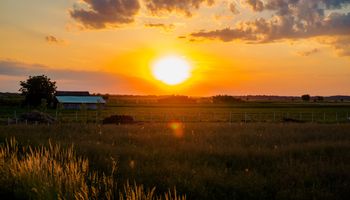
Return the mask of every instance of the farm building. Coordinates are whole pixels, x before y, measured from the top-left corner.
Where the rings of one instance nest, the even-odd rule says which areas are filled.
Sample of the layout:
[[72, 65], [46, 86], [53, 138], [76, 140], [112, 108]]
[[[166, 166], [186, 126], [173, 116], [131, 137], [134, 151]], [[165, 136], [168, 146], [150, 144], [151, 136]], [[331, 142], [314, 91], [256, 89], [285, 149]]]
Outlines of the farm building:
[[90, 96], [90, 93], [87, 91], [56, 91], [55, 96]]
[[94, 110], [104, 106], [107, 102], [100, 96], [92, 96], [88, 93], [90, 92], [70, 91], [58, 91], [55, 96], [57, 103], [61, 105], [65, 109], [80, 109], [84, 106], [86, 106], [86, 109], [92, 109]]

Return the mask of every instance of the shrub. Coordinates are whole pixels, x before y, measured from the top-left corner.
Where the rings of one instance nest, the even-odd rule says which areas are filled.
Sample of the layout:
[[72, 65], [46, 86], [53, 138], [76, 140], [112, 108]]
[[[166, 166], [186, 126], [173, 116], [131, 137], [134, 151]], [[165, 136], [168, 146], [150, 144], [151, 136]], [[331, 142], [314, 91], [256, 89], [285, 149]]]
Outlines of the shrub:
[[113, 115], [108, 117], [104, 119], [103, 119], [102, 123], [105, 124], [130, 124], [134, 123], [134, 120], [132, 116], [124, 115]]
[[31, 112], [25, 113], [20, 116], [20, 120], [23, 121], [31, 122], [44, 123], [51, 123], [55, 122], [55, 118], [45, 113], [37, 111], [33, 111]]

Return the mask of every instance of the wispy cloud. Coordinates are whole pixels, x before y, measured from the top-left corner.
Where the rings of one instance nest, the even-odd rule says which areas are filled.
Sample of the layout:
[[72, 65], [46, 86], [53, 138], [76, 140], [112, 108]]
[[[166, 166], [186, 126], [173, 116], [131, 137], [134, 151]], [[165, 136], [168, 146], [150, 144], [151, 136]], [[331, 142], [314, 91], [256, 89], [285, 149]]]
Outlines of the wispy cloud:
[[123, 94], [146, 94], [150, 91], [159, 92], [158, 88], [143, 79], [136, 77], [113, 73], [93, 71], [88, 71], [64, 69], [60, 69], [38, 64], [31, 64], [10, 60], [0, 60], [0, 91], [16, 92], [19, 88], [19, 82], [24, 80], [30, 76], [42, 75], [46, 75], [56, 82], [59, 90], [88, 90], [94, 92], [98, 92], [105, 93], [109, 92]]
[[173, 24], [155, 23], [148, 23], [144, 25], [146, 26], [144, 27], [155, 28], [161, 28], [165, 30], [165, 31], [169, 31], [174, 29], [175, 27], [175, 25]]
[[54, 44], [63, 45], [68, 43], [64, 40], [62, 39], [60, 39], [52, 35], [49, 35], [45, 36], [45, 41], [50, 44]]
[[313, 49], [304, 51], [300, 51], [299, 50], [298, 55], [305, 57], [315, 54], [321, 51], [317, 48], [315, 48]]

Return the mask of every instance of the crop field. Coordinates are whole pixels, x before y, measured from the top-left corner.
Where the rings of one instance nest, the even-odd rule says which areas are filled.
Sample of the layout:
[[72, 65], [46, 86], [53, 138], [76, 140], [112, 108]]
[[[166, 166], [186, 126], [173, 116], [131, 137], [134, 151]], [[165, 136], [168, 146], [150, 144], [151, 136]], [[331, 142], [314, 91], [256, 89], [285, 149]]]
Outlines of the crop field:
[[[63, 123], [47, 125], [24, 124], [0, 125], [0, 140], [3, 145], [6, 140], [15, 137], [21, 147], [37, 147], [41, 145], [49, 146], [49, 143], [60, 144], [61, 148], [66, 148], [73, 144], [78, 156], [88, 160], [89, 170], [103, 172], [115, 182], [120, 191], [127, 182], [142, 184], [146, 188], [156, 187], [157, 196], [163, 194], [170, 189], [176, 188], [177, 193], [186, 195], [187, 199], [346, 199], [350, 194], [350, 123], [264, 123], [184, 122], [175, 120], [166, 122], [140, 122], [129, 125], [104, 125], [93, 123]], [[111, 174], [115, 167], [116, 173]], [[125, 107], [120, 109], [129, 110]]]

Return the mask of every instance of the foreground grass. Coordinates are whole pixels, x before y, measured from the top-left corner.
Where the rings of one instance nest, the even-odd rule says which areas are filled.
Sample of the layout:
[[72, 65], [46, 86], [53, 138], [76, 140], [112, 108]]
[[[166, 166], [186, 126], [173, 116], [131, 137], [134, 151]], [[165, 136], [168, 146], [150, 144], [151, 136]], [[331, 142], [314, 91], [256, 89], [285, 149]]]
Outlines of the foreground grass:
[[[4, 145], [0, 147], [0, 194], [2, 199], [74, 199], [111, 199], [144, 200], [163, 199], [163, 196], [155, 196], [155, 188], [146, 191], [142, 185], [131, 185], [127, 182], [124, 186], [124, 190], [118, 190], [114, 175], [116, 167], [116, 163], [114, 163], [112, 172], [110, 176], [106, 176], [104, 173], [100, 174], [94, 171], [89, 170], [88, 160], [76, 155], [72, 147], [64, 149], [57, 145], [52, 145], [50, 142], [48, 148], [43, 148], [19, 147], [15, 139], [12, 139]], [[164, 199], [168, 200], [173, 199], [185, 199], [185, 196], [177, 196], [175, 189], [173, 195], [170, 191], [164, 195]]]
[[179, 124], [147, 124], [112, 126], [102, 126], [75, 124], [69, 124], [50, 126], [0, 126], [0, 142], [14, 135], [22, 146], [38, 146], [43, 144], [49, 147], [48, 139], [65, 147], [74, 143], [78, 155], [88, 158], [91, 164], [90, 169], [102, 172], [112, 172], [112, 160], [118, 161], [118, 169], [115, 175], [117, 185], [122, 185], [128, 180], [134, 180], [139, 183], [143, 183], [147, 189], [155, 185], [160, 194], [175, 186], [182, 193], [186, 193], [189, 199], [347, 199], [350, 193], [350, 124], [238, 124], [212, 123], [193, 123]]

